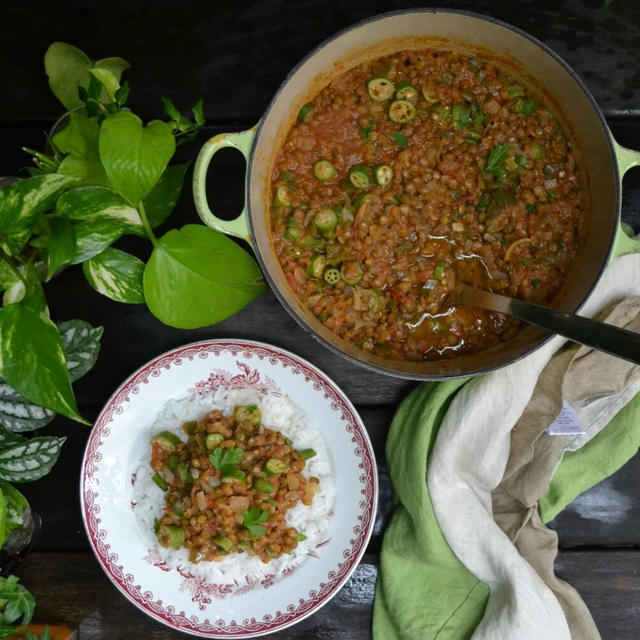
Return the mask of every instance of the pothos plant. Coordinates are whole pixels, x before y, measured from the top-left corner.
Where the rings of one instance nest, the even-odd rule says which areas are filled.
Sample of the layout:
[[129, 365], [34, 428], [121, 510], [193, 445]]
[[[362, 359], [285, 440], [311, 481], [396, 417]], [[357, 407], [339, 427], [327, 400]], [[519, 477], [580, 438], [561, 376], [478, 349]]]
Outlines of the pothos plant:
[[[28, 170], [30, 176], [0, 189], [0, 433], [0, 547], [21, 531], [28, 513], [27, 500], [9, 483], [36, 480], [49, 472], [58, 457], [64, 438], [22, 435], [44, 427], [58, 413], [86, 424], [77, 407], [71, 384], [92, 367], [97, 357], [102, 330], [78, 319], [55, 324], [49, 314], [43, 286], [63, 267], [81, 264], [88, 283], [101, 294], [123, 303], [145, 303], [153, 315], [170, 326], [189, 329], [212, 324], [233, 314], [266, 289], [259, 269], [253, 258], [228, 238], [202, 225], [190, 224], [157, 236], [154, 230], [167, 220], [181, 193], [187, 164], [169, 165], [178, 144], [193, 139], [204, 122], [202, 100], [195, 104], [190, 117], [183, 116], [168, 99], [163, 98], [165, 120], [154, 120], [146, 124], [126, 107], [130, 86], [120, 78], [130, 64], [118, 56], [93, 61], [77, 48], [58, 42], [48, 47], [44, 62], [51, 90], [67, 110], [43, 152], [25, 148], [36, 164]], [[12, 577], [0, 583], [0, 639], [13, 630], [13, 621], [28, 623], [33, 612], [31, 595]], [[135, 235], [150, 241], [150, 255], [146, 261], [111, 245], [125, 235]], [[5, 592], [26, 605], [17, 609]]]

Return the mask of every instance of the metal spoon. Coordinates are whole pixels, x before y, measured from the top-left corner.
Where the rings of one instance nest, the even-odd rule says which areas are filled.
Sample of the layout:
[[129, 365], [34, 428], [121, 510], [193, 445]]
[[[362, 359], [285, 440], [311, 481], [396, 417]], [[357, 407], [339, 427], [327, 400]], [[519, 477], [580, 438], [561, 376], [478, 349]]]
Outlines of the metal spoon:
[[454, 292], [457, 305], [470, 305], [512, 316], [522, 321], [563, 336], [577, 343], [599, 350], [640, 365], [640, 334], [581, 316], [471, 287], [459, 282]]

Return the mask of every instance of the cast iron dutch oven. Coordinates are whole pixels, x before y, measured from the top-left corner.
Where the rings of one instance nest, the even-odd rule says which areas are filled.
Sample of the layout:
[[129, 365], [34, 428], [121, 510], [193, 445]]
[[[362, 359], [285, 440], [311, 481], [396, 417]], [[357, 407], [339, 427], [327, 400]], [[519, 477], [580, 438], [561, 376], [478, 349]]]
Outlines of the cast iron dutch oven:
[[[628, 168], [640, 164], [640, 153], [622, 147], [613, 139], [602, 113], [587, 89], [570, 67], [545, 45], [523, 31], [488, 17], [466, 12], [426, 9], [385, 14], [364, 21], [339, 33], [322, 44], [295, 67], [283, 83], [258, 124], [248, 131], [218, 135], [205, 143], [198, 157], [194, 172], [194, 196], [197, 209], [204, 223], [223, 232], [245, 239], [251, 244], [272, 290], [297, 322], [325, 345], [353, 362], [382, 373], [414, 379], [443, 379], [483, 373], [513, 362], [541, 345], [549, 338], [549, 334], [533, 327], [526, 327], [512, 339], [481, 352], [446, 360], [417, 362], [389, 360], [363, 351], [332, 333], [299, 302], [287, 284], [271, 243], [269, 218], [270, 182], [275, 155], [302, 105], [319, 90], [343, 72], [367, 60], [405, 49], [439, 48], [463, 52], [496, 61], [546, 95], [567, 125], [586, 179], [587, 229], [573, 269], [552, 305], [570, 312], [578, 311], [593, 289], [608, 261], [618, 255], [636, 250], [640, 247], [624, 233], [620, 221], [622, 175]], [[237, 219], [230, 221], [218, 219], [209, 208], [206, 196], [206, 173], [212, 157], [221, 147], [235, 147], [247, 158], [245, 197], [246, 207]]]

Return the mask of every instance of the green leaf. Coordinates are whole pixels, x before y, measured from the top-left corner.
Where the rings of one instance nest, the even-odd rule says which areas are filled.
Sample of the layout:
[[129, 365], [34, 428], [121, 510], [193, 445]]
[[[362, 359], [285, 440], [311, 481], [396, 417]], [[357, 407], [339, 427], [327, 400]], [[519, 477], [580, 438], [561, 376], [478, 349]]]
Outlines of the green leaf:
[[48, 436], [46, 437], [37, 437], [29, 439], [24, 442], [14, 444], [5, 448], [0, 451], [0, 478], [10, 482], [29, 482], [37, 480], [48, 474], [57, 460], [63, 444], [67, 438]]
[[222, 234], [200, 225], [187, 225], [179, 230], [171, 230], [158, 241], [144, 271], [144, 296], [150, 310], [163, 323], [179, 328], [195, 328], [209, 325], [222, 320], [238, 311], [266, 289], [259, 267], [253, 258], [232, 241]]
[[105, 296], [119, 302], [140, 304], [144, 303], [143, 282], [144, 263], [136, 257], [114, 248], [107, 248], [101, 253], [87, 261], [83, 265], [83, 271], [87, 280], [92, 287]]
[[118, 79], [110, 70], [102, 68], [91, 68], [90, 73], [101, 83], [109, 102], [115, 102], [115, 94], [120, 86]]
[[110, 57], [102, 59], [95, 62], [94, 67], [98, 69], [103, 69], [108, 71], [113, 74], [118, 82], [120, 82], [122, 73], [131, 66], [128, 61], [120, 57]]
[[399, 132], [392, 134], [391, 137], [396, 143], [398, 147], [398, 148], [403, 149], [407, 147], [408, 146], [408, 142], [406, 138], [401, 132]]
[[47, 281], [51, 279], [58, 269], [62, 266], [71, 263], [76, 249], [76, 242], [74, 230], [71, 221], [65, 218], [51, 218], [49, 221], [50, 232], [49, 243], [46, 252], [47, 274]]
[[3, 307], [0, 311], [0, 374], [5, 381], [28, 400], [36, 404], [76, 420], [85, 422], [78, 411], [73, 394], [65, 362], [60, 333], [44, 311], [39, 309], [32, 297], [21, 302]]
[[505, 161], [508, 155], [508, 144], [497, 144], [492, 150], [489, 154], [486, 162], [485, 171], [492, 172], [500, 165]]
[[3, 449], [11, 445], [26, 441], [24, 437], [10, 431], [0, 423], [0, 449]]
[[78, 264], [100, 253], [117, 239], [126, 234], [145, 235], [138, 211], [127, 203], [119, 194], [108, 188], [95, 186], [87, 186], [70, 190], [59, 199], [55, 213], [72, 221], [76, 242], [76, 249], [70, 264]]
[[203, 106], [203, 99], [199, 99], [192, 108], [192, 112], [193, 114], [196, 127], [200, 127], [204, 125], [205, 121]]
[[242, 461], [244, 453], [243, 448], [233, 448], [233, 447], [224, 449], [221, 447], [216, 447], [210, 455], [209, 460], [213, 466], [224, 474], [225, 470], [229, 469], [232, 465]]
[[[49, 423], [55, 416], [55, 412], [52, 411], [30, 402], [4, 381], [0, 380], [0, 424], [5, 426], [13, 432], [26, 432], [38, 429]], [[0, 434], [0, 446], [4, 443]]]
[[[74, 319], [58, 323], [66, 364], [71, 382], [74, 382], [91, 370], [97, 360], [100, 348], [100, 342], [103, 332], [103, 327], [94, 327], [84, 320]], [[0, 413], [0, 423], [2, 418]]]
[[70, 114], [67, 126], [53, 136], [52, 142], [61, 154], [66, 154], [58, 168], [58, 173], [84, 178], [93, 185], [109, 186], [109, 182], [103, 166], [100, 160], [99, 149], [99, 127], [95, 118], [89, 118], [83, 113], [74, 112]]
[[0, 516], [0, 548], [4, 544], [13, 531], [24, 524], [24, 512], [29, 506], [27, 500], [20, 492], [7, 482], [0, 480], [0, 509], [3, 513]]
[[181, 116], [180, 112], [178, 110], [170, 99], [161, 96], [161, 100], [163, 104], [163, 110], [166, 116], [177, 123], [179, 123]]
[[260, 537], [264, 535], [265, 531], [264, 527], [259, 526], [268, 520], [270, 513], [268, 510], [263, 510], [258, 507], [252, 507], [243, 513], [243, 525], [249, 530], [251, 537]]
[[172, 212], [177, 202], [182, 191], [185, 175], [190, 163], [168, 166], [163, 173], [155, 186], [144, 200], [145, 213], [152, 228], [155, 228], [164, 222]]
[[368, 140], [370, 137], [372, 131], [376, 123], [376, 121], [372, 119], [371, 119], [368, 124], [364, 127], [360, 128], [360, 135], [363, 140]]
[[0, 608], [0, 624], [12, 624], [19, 621], [22, 626], [29, 624], [33, 616], [35, 608], [35, 599], [25, 588], [18, 584], [19, 578], [11, 574], [8, 578], [4, 578], [0, 577], [0, 601], [2, 604]]
[[130, 111], [121, 111], [104, 119], [101, 127], [99, 145], [100, 157], [112, 186], [134, 206], [146, 197], [158, 181], [175, 151], [175, 141], [169, 125], [158, 120], [152, 121], [144, 128], [141, 120]]
[[49, 78], [49, 84], [53, 93], [68, 111], [83, 104], [78, 95], [78, 86], [86, 87], [89, 82], [89, 68], [91, 61], [82, 51], [68, 44], [61, 42], [54, 42], [47, 50], [44, 57], [45, 70]]
[[0, 190], [0, 233], [7, 250], [13, 254], [17, 254], [21, 251], [29, 237], [36, 220], [42, 213], [51, 208], [58, 197], [65, 191], [78, 183], [77, 178], [55, 174], [47, 174], [12, 183]]

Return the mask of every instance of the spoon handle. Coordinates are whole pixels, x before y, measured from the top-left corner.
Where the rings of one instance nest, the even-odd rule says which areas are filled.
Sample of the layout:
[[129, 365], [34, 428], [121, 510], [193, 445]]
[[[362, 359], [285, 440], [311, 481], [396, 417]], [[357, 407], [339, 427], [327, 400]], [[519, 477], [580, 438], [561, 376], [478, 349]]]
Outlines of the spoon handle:
[[640, 365], [640, 334], [581, 316], [489, 292], [462, 285], [458, 291], [460, 304], [468, 304], [512, 316], [521, 320], [565, 337], [580, 344], [599, 350]]

